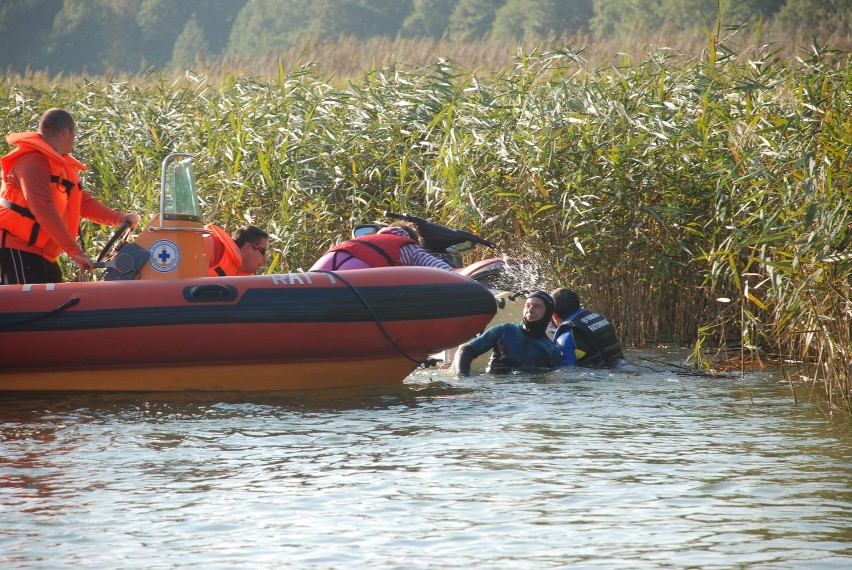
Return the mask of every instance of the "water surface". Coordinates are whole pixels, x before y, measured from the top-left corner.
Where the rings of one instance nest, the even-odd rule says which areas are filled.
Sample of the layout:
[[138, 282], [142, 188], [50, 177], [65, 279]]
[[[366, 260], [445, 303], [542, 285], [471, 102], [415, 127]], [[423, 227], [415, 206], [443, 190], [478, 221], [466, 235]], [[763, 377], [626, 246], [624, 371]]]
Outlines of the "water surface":
[[639, 376], [572, 370], [537, 375], [456, 377], [437, 369], [417, 371], [400, 386], [276, 394], [157, 395], [141, 394], [2, 395], [0, 404], [0, 567], [5, 568], [762, 568], [852, 568], [852, 420], [841, 412], [829, 416], [815, 394], [802, 386], [797, 404], [774, 373], [754, 373], [742, 378], [715, 379], [681, 374], [676, 355], [657, 352], [629, 355], [644, 371]]

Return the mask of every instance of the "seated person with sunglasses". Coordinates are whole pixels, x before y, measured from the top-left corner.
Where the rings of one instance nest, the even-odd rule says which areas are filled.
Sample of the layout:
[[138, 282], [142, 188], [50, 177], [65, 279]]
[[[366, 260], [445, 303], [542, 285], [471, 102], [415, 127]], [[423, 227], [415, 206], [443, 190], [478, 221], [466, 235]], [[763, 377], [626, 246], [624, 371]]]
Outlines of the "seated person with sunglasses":
[[212, 233], [204, 238], [205, 251], [209, 261], [209, 276], [236, 276], [252, 275], [265, 263], [268, 244], [268, 233], [252, 225], [247, 225], [239, 228], [230, 236], [221, 228], [213, 224], [209, 224], [205, 227]]

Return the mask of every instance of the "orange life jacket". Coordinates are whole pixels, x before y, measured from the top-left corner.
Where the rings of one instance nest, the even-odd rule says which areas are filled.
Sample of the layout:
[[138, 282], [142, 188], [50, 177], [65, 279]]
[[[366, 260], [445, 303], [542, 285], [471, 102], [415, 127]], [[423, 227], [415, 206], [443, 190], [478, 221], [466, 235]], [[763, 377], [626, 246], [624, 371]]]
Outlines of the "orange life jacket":
[[240, 249], [229, 235], [221, 228], [213, 224], [209, 224], [204, 227], [212, 232], [210, 236], [214, 243], [213, 251], [217, 252], [221, 251], [221, 255], [211, 255], [209, 265], [209, 276], [215, 276], [251, 275], [251, 273], [239, 270], [243, 261]]
[[395, 266], [399, 263], [401, 247], [408, 244], [418, 244], [415, 240], [391, 233], [379, 233], [365, 236], [346, 241], [333, 247], [328, 251], [345, 251], [349, 253], [373, 267]]
[[3, 172], [3, 184], [0, 190], [0, 228], [27, 241], [29, 245], [44, 248], [53, 239], [45, 232], [40, 231], [40, 225], [30, 210], [22, 191], [13, 180], [10, 174], [17, 161], [27, 153], [38, 152], [48, 159], [53, 190], [53, 202], [70, 235], [76, 240], [78, 234], [82, 199], [83, 195], [79, 172], [88, 168], [70, 155], [60, 155], [35, 132], [12, 133], [6, 137], [6, 141], [17, 148], [4, 156], [0, 160]]

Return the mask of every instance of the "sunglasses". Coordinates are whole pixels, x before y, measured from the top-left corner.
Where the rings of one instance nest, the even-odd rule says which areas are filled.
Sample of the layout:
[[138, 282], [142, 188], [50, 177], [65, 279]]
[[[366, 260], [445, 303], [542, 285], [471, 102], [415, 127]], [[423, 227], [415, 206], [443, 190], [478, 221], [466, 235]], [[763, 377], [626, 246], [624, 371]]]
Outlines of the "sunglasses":
[[267, 248], [263, 248], [251, 242], [245, 242], [249, 245], [259, 251], [262, 256], [266, 256], [267, 250]]

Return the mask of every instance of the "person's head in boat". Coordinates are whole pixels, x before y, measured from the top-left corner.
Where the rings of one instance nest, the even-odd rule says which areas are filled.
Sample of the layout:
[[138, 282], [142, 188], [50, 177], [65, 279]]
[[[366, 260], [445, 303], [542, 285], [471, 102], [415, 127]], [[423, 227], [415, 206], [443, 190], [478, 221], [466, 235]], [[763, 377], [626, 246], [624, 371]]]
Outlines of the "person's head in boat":
[[254, 274], [267, 260], [268, 239], [269, 237], [268, 233], [253, 225], [247, 225], [241, 227], [234, 231], [231, 237], [239, 249], [242, 259], [242, 263], [240, 267], [240, 273], [247, 274]]
[[416, 225], [410, 222], [399, 220], [401, 221], [396, 221], [386, 227], [381, 229], [378, 233], [391, 233], [412, 239], [422, 246], [422, 239], [419, 232], [416, 227]]
[[526, 298], [523, 315], [522, 326], [525, 334], [535, 337], [539, 337], [544, 336], [554, 311], [555, 302], [553, 298], [548, 292], [541, 290], [531, 292]]

